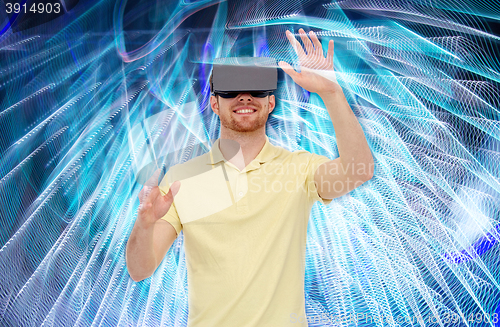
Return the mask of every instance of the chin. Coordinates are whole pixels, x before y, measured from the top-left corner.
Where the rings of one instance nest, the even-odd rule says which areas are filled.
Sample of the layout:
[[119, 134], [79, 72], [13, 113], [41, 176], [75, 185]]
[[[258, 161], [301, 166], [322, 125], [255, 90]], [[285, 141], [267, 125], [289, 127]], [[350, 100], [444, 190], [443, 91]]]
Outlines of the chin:
[[253, 132], [265, 127], [265, 121], [264, 124], [262, 124], [246, 125], [246, 126], [239, 125], [233, 122], [228, 124], [221, 121], [221, 125], [230, 130], [238, 132]]
[[234, 126], [231, 128], [230, 129], [237, 132], [254, 132], [260, 129], [262, 127], [257, 127], [247, 128]]

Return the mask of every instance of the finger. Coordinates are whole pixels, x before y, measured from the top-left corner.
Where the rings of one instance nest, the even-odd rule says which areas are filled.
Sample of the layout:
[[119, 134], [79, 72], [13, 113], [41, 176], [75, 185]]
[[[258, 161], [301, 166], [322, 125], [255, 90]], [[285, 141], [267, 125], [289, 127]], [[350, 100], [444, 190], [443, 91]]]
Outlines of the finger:
[[280, 61], [278, 64], [283, 70], [286, 73], [295, 81], [301, 75], [295, 71], [292, 66], [287, 63], [283, 61]]
[[147, 186], [144, 186], [141, 190], [138, 197], [139, 197], [140, 203], [144, 203], [146, 198], [148, 197], [150, 193], [152, 188]]
[[310, 31], [309, 34], [316, 50], [316, 54], [321, 57], [323, 57], [323, 51], [322, 46], [319, 40], [316, 35], [313, 31]]
[[306, 56], [302, 47], [290, 31], [286, 30], [286, 35], [289, 41], [294, 49], [296, 53], [299, 57], [299, 59], [300, 59]]
[[176, 182], [172, 183], [170, 187], [168, 192], [164, 195], [163, 194], [162, 199], [168, 203], [169, 202], [173, 202], [175, 196], [178, 192], [180, 188], [180, 181], [174, 181]]
[[328, 64], [332, 66], [333, 68], [333, 64], [334, 48], [334, 41], [332, 40], [330, 40], [328, 45], [327, 56], [327, 60]]
[[158, 179], [160, 175], [161, 171], [161, 169], [157, 169], [146, 182], [145, 185], [150, 186], [158, 186]]
[[176, 197], [175, 196], [178, 192], [180, 188], [181, 184], [180, 181], [175, 181], [171, 186], [169, 192], [172, 192], [172, 197]]
[[310, 55], [314, 53], [314, 47], [311, 41], [307, 36], [304, 30], [302, 28], [300, 29], [299, 30], [299, 34], [304, 45], [308, 55]]

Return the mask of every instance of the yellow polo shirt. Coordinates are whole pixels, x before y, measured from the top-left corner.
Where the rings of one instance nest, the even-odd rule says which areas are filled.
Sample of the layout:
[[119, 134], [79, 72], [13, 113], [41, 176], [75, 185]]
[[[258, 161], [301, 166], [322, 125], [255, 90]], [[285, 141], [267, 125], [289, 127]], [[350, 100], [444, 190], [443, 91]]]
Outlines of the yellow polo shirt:
[[271, 144], [266, 136], [266, 142], [258, 156], [241, 171], [233, 164], [225, 160], [219, 148], [219, 139], [215, 142], [210, 152], [182, 164], [171, 167], [160, 185], [163, 194], [168, 193], [169, 183], [180, 179], [181, 186], [168, 213], [162, 218], [172, 224], [177, 233], [184, 232], [184, 243], [188, 273], [189, 327], [257, 327], [306, 326], [304, 284], [306, 238], [308, 221], [312, 205], [316, 200], [328, 205], [331, 201], [319, 197], [314, 181], [314, 175], [317, 167], [331, 159], [304, 151], [291, 152]]

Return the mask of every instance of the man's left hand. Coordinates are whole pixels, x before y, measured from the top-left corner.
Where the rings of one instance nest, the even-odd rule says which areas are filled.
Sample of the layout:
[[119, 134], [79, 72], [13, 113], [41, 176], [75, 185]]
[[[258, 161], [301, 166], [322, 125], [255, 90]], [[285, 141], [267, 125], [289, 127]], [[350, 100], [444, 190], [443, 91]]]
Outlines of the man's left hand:
[[329, 41], [326, 59], [323, 54], [323, 48], [316, 35], [313, 31], [309, 32], [310, 39], [302, 28], [298, 30], [302, 41], [305, 47], [303, 48], [290, 31], [286, 31], [286, 35], [298, 56], [301, 73], [297, 72], [286, 62], [280, 61], [279, 66], [299, 85], [310, 92], [318, 93], [320, 95], [342, 92], [341, 86], [337, 83], [333, 66], [334, 45], [333, 40]]

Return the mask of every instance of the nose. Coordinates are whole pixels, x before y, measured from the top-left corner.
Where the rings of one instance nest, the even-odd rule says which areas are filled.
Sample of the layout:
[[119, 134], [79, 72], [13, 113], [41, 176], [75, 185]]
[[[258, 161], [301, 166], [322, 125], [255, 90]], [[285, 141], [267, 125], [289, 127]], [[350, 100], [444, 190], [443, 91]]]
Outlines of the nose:
[[249, 102], [253, 100], [253, 98], [250, 93], [241, 93], [243, 94], [239, 94], [238, 99], [238, 101], [243, 102], [247, 101]]

